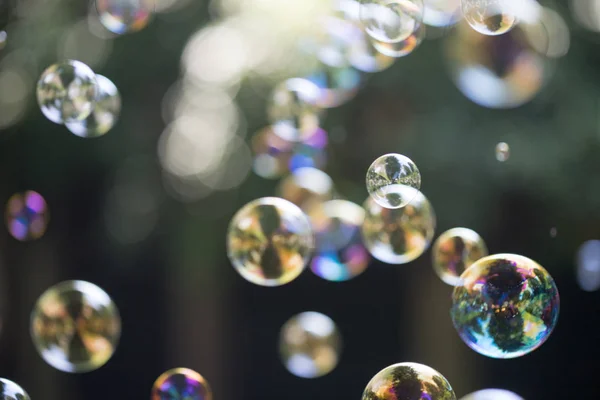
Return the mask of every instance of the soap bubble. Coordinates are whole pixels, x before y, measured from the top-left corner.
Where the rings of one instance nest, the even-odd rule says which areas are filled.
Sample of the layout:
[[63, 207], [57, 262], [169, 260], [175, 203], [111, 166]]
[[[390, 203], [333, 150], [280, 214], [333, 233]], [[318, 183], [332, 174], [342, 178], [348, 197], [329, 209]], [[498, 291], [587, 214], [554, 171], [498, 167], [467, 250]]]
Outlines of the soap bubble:
[[333, 320], [326, 315], [316, 312], [304, 312], [293, 317], [285, 323], [281, 329], [279, 341], [279, 350], [284, 365], [293, 375], [303, 378], [315, 378], [323, 376], [329, 373], [337, 366], [341, 349], [342, 341], [338, 330]]
[[460, 400], [525, 400], [517, 394], [507, 390], [497, 389], [483, 389], [485, 390], [480, 390], [462, 397]]
[[512, 29], [517, 23], [517, 11], [515, 8], [516, 5], [514, 0], [461, 0], [463, 13], [465, 19], [473, 29], [482, 34], [487, 35], [500, 35], [505, 33]]
[[444, 27], [453, 25], [462, 18], [461, 4], [461, 0], [424, 0], [423, 22], [429, 26], [438, 27]]
[[46, 230], [49, 219], [49, 214], [47, 205], [43, 197], [39, 193], [29, 190], [21, 193], [17, 193], [10, 197], [6, 205], [5, 218], [6, 223], [9, 233], [17, 240], [24, 241], [37, 239], [43, 236]]
[[326, 173], [315, 168], [309, 167], [303, 167], [295, 170], [287, 177], [281, 181], [276, 191], [277, 196], [286, 199], [304, 210], [308, 209], [312, 206], [323, 202], [332, 199], [333, 195], [333, 181]]
[[287, 283], [297, 278], [307, 265], [314, 247], [314, 239], [309, 220], [303, 212], [294, 204], [284, 199], [273, 197], [266, 197], [252, 201], [240, 209], [234, 216], [230, 224], [227, 237], [227, 251], [230, 261], [243, 278], [252, 283], [263, 286], [279, 286]]
[[360, 19], [368, 35], [374, 39], [383, 42], [392, 43], [402, 41], [415, 32], [423, 20], [423, 0], [362, 0], [360, 7]]
[[464, 228], [453, 228], [441, 234], [435, 242], [432, 250], [433, 266], [436, 273], [444, 282], [455, 287], [460, 284], [460, 276], [468, 267], [478, 260], [488, 255], [488, 251], [485, 243], [478, 233], [470, 229]]
[[94, 72], [86, 65], [78, 61], [69, 60], [50, 66], [42, 73], [37, 85], [37, 100], [43, 114], [51, 121], [60, 124], [72, 121], [83, 120], [91, 114], [98, 91], [97, 81]]
[[467, 345], [480, 354], [493, 358], [513, 358], [522, 356], [536, 349], [546, 341], [557, 323], [559, 312], [559, 294], [553, 279], [545, 269], [530, 259], [516, 254], [498, 254], [482, 258], [465, 271], [460, 278], [462, 285], [454, 288], [451, 315], [454, 325], [461, 338]]
[[419, 191], [421, 184], [421, 175], [415, 163], [407, 157], [399, 154], [391, 154], [382, 155], [374, 161], [368, 169], [366, 176], [366, 185], [370, 196], [382, 207], [394, 209], [403, 207], [410, 203]]
[[421, 192], [417, 192], [416, 196], [410, 204], [400, 209], [388, 209], [382, 207], [369, 197], [363, 206], [366, 212], [362, 230], [362, 234], [365, 246], [374, 257], [381, 261], [391, 264], [405, 264], [418, 258], [428, 247], [434, 235], [436, 220], [433, 208], [428, 200]]
[[372, 39], [371, 40], [373, 47], [379, 52], [390, 57], [398, 58], [406, 56], [412, 53], [421, 43], [425, 37], [425, 31], [426, 33], [425, 25], [420, 25], [417, 30], [404, 40], [398, 42], [390, 43], [383, 42]]
[[0, 378], [0, 400], [30, 400], [29, 396], [24, 389], [14, 382], [4, 378]]
[[576, 273], [577, 281], [582, 290], [591, 292], [600, 289], [600, 240], [588, 240], [579, 247], [576, 258]]
[[193, 370], [185, 368], [175, 368], [167, 371], [160, 375], [154, 383], [152, 389], [151, 396], [151, 400], [173, 400], [177, 399], [204, 400], [212, 400], [212, 392], [210, 386], [203, 376]]
[[78, 373], [96, 370], [105, 364], [111, 357], [119, 341], [121, 329], [121, 322], [118, 310], [112, 300], [105, 291], [91, 283], [83, 281], [65, 281], [54, 286], [45, 291], [36, 302], [31, 317], [31, 333], [34, 344], [39, 353], [45, 361], [53, 367], [64, 372]]
[[269, 119], [272, 124], [274, 133], [286, 140], [291, 141], [298, 141], [311, 136], [319, 126], [319, 110], [316, 105], [320, 95], [320, 89], [312, 82], [306, 79], [298, 78], [291, 78], [276, 86], [271, 96], [270, 103], [268, 107], [268, 115]]
[[496, 151], [496, 159], [501, 162], [507, 161], [510, 156], [510, 148], [508, 144], [504, 142], [501, 142], [496, 145], [495, 153]]
[[456, 400], [456, 396], [451, 386], [444, 376], [437, 371], [425, 365], [409, 362], [405, 362], [389, 366], [377, 373], [370, 381], [364, 391], [361, 400]]
[[136, 32], [141, 30], [147, 26], [155, 9], [155, 0], [95, 0], [100, 22], [108, 30], [116, 34], [124, 34], [130, 32]]
[[71, 132], [78, 136], [86, 138], [93, 138], [103, 136], [113, 127], [117, 120], [121, 110], [121, 100], [120, 95], [114, 83], [107, 78], [101, 75], [96, 75], [98, 86], [98, 93], [96, 97], [94, 110], [85, 120], [79, 121], [66, 122], [65, 125]]
[[330, 281], [346, 281], [363, 273], [368, 266], [370, 259], [369, 255], [363, 244], [360, 230], [366, 214], [361, 206], [346, 200], [331, 200], [315, 206], [308, 213], [315, 235], [316, 251], [311, 262], [311, 269], [317, 276]]

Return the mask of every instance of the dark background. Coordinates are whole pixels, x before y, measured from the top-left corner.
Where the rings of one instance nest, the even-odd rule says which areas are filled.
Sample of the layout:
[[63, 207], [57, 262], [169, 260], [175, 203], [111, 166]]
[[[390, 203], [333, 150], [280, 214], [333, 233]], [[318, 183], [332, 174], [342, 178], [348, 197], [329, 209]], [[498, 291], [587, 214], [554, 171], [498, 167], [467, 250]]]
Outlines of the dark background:
[[[225, 234], [230, 217], [247, 201], [274, 193], [276, 181], [267, 181], [251, 173], [241, 186], [185, 205], [163, 191], [155, 145], [166, 124], [160, 117], [162, 96], [179, 75], [179, 55], [189, 35], [209, 20], [207, 3], [195, 3], [173, 13], [158, 16], [144, 31], [112, 40], [111, 56], [96, 71], [112, 78], [122, 94], [123, 109], [119, 123], [106, 137], [84, 141], [45, 119], [37, 107], [32, 88], [23, 117], [0, 132], [0, 202], [4, 202], [15, 192], [33, 188], [45, 197], [52, 217], [45, 237], [33, 242], [19, 242], [0, 229], [2, 328], [0, 339], [0, 375], [20, 383], [34, 399], [147, 399], [154, 379], [166, 369], [182, 366], [197, 370], [211, 382], [215, 399], [358, 399], [370, 377], [389, 364], [405, 361], [421, 362], [438, 370], [449, 380], [459, 397], [487, 386], [509, 389], [528, 399], [600, 399], [598, 375], [600, 312], [600, 292], [583, 292], [575, 280], [575, 253], [584, 240], [600, 239], [600, 212], [599, 37], [577, 26], [564, 2], [556, 5], [571, 28], [571, 48], [544, 89], [532, 102], [513, 110], [488, 110], [468, 101], [451, 83], [442, 58], [443, 39], [428, 40], [414, 53], [385, 71], [372, 75], [354, 100], [329, 112], [323, 128], [345, 134], [329, 143], [327, 171], [345, 197], [360, 204], [367, 196], [363, 181], [367, 167], [377, 156], [394, 150], [415, 160], [422, 174], [422, 189], [432, 203], [438, 217], [437, 234], [456, 226], [470, 227], [482, 235], [492, 253], [511, 252], [531, 257], [545, 267], [555, 279], [562, 299], [558, 326], [546, 344], [527, 356], [512, 360], [489, 359], [472, 352], [459, 339], [448, 316], [451, 288], [440, 281], [431, 269], [430, 250], [409, 265], [391, 266], [375, 262], [357, 279], [342, 283], [325, 282], [308, 271], [287, 286], [276, 288], [255, 287], [236, 274], [225, 256]], [[88, 280], [107, 290], [117, 304], [123, 320], [122, 339], [111, 361], [95, 372], [69, 375], [53, 369], [38, 356], [29, 337], [29, 314], [36, 299], [47, 287], [66, 279]], [[328, 376], [312, 380], [299, 379], [285, 370], [276, 353], [279, 328], [290, 316], [309, 309], [331, 315], [343, 335], [344, 347], [339, 366]], [[134, 165], [160, 201], [150, 235], [132, 244], [114, 239], [104, 220], [116, 174]], [[19, 32], [1, 53], [1, 58], [23, 46], [34, 53], [36, 62], [26, 63], [35, 81], [46, 66], [56, 61], [55, 49], [63, 27], [85, 15], [86, 6], [72, 1], [43, 3], [47, 13], [19, 19]], [[264, 98], [251, 96], [243, 84], [237, 101], [240, 108], [264, 106]], [[511, 158], [505, 163], [496, 162], [493, 149], [500, 140], [511, 145]], [[248, 136], [266, 124], [263, 113], [247, 114]], [[123, 223], [136, 227], [148, 223], [145, 214], [135, 215]], [[555, 226], [556, 238], [548, 233]]]

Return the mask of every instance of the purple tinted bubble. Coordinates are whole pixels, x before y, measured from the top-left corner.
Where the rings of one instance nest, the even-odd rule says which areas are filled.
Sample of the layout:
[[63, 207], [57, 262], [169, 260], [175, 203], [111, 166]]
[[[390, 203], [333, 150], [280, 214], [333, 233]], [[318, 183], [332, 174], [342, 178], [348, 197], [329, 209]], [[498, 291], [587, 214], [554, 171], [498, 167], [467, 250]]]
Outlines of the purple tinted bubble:
[[27, 191], [25, 197], [26, 207], [30, 210], [35, 213], [40, 213], [44, 211], [46, 207], [46, 203], [42, 196], [38, 193], [33, 191]]

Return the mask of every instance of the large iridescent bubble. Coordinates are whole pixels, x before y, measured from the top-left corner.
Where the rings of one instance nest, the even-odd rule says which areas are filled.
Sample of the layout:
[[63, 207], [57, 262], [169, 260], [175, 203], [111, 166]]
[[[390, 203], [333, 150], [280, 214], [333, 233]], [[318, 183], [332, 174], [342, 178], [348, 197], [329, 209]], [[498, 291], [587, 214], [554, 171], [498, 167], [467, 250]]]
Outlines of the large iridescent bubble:
[[337, 366], [340, 355], [342, 343], [341, 336], [333, 320], [326, 315], [316, 312], [303, 312], [293, 317], [285, 323], [281, 329], [279, 343], [280, 355], [285, 366], [292, 374], [304, 378], [315, 378], [323, 376], [329, 373]]
[[534, 261], [523, 256], [512, 254], [497, 254], [482, 258], [476, 262], [461, 275], [461, 285], [454, 288], [452, 299], [451, 317], [458, 334], [467, 345], [480, 354], [494, 358], [513, 358], [522, 356], [541, 346], [549, 337], [557, 323], [559, 312], [559, 294], [553, 279], [545, 269]]
[[36, 302], [31, 317], [31, 333], [34, 344], [39, 353], [46, 362], [56, 369], [66, 372], [77, 373], [91, 371], [101, 367], [111, 358], [119, 341], [121, 330], [121, 322], [118, 310], [112, 300], [106, 292], [94, 284], [83, 281], [65, 281], [54, 286], [45, 291]]
[[252, 283], [263, 286], [278, 286], [288, 283], [298, 277], [305, 268], [311, 256], [314, 246], [313, 233], [308, 219], [301, 209], [289, 201], [274, 197], [266, 197], [252, 201], [240, 209], [233, 217], [230, 224], [227, 237], [227, 251], [230, 261], [241, 276]]
[[409, 362], [405, 362], [389, 366], [377, 373], [370, 381], [364, 391], [361, 400], [456, 400], [456, 396], [451, 386], [444, 376], [437, 371], [425, 365]]
[[208, 383], [204, 377], [197, 372], [193, 370], [185, 368], [175, 368], [167, 371], [160, 375], [154, 383], [152, 389], [151, 396], [151, 400], [174, 400], [179, 399], [202, 400], [212, 400], [212, 392]]
[[428, 199], [419, 191], [409, 205], [399, 209], [391, 209], [383, 208], [370, 197], [363, 205], [366, 212], [362, 230], [363, 241], [366, 247], [373, 256], [379, 260], [391, 264], [402, 264], [410, 262], [419, 257], [429, 246], [434, 235], [436, 223], [436, 218], [433, 208]]

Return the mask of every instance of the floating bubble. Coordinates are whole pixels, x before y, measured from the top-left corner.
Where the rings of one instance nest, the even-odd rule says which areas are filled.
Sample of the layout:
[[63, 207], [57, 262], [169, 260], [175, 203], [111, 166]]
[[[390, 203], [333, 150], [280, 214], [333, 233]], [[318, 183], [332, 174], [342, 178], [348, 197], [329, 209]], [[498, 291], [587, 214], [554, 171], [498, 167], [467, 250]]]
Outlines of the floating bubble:
[[17, 193], [10, 197], [7, 203], [5, 213], [5, 220], [9, 232], [16, 240], [25, 241], [38, 239], [44, 235], [49, 221], [49, 214], [47, 205], [43, 197], [39, 193], [29, 190], [21, 193]]
[[451, 386], [444, 376], [437, 371], [425, 365], [409, 362], [405, 362], [389, 366], [377, 373], [370, 381], [364, 391], [361, 400], [456, 400], [455, 394]]
[[84, 120], [91, 114], [98, 91], [97, 81], [94, 72], [86, 65], [78, 61], [69, 60], [50, 66], [42, 73], [37, 85], [37, 100], [43, 114], [51, 121], [60, 124], [72, 121]]
[[421, 178], [420, 173], [416, 165], [412, 160], [405, 156], [391, 153], [379, 157], [369, 166], [366, 176], [366, 186], [370, 196], [382, 207], [394, 209], [403, 207], [410, 203], [419, 191], [421, 184]]
[[370, 260], [370, 256], [363, 244], [360, 230], [365, 218], [365, 213], [362, 207], [349, 201], [343, 200], [331, 200], [315, 206], [308, 213], [315, 235], [316, 251], [311, 262], [311, 271], [323, 279], [336, 282], [349, 280], [363, 273], [368, 266]]
[[98, 93], [96, 98], [94, 110], [85, 120], [79, 121], [66, 122], [65, 125], [71, 132], [78, 136], [86, 138], [93, 138], [102, 136], [108, 132], [115, 124], [119, 116], [121, 109], [121, 97], [114, 83], [107, 78], [101, 75], [96, 75], [98, 86]]
[[275, 88], [271, 96], [271, 101], [268, 107], [268, 116], [273, 128], [273, 132], [285, 140], [292, 141], [298, 141], [311, 136], [319, 126], [319, 109], [314, 105], [318, 102], [321, 92], [318, 86], [309, 80], [300, 78], [292, 78], [283, 82]]
[[0, 378], [0, 400], [30, 400], [29, 396], [22, 387], [15, 383], [7, 379]]
[[185, 368], [175, 368], [167, 371], [160, 375], [154, 383], [152, 389], [151, 396], [151, 400], [173, 400], [178, 399], [201, 400], [212, 400], [212, 392], [210, 386], [203, 376], [193, 370]]
[[359, 12], [360, 19], [368, 35], [378, 41], [390, 43], [403, 41], [416, 31], [423, 20], [423, 11], [424, 9], [423, 0], [362, 0]]
[[588, 240], [579, 247], [576, 258], [576, 273], [577, 281], [582, 290], [591, 292], [600, 289], [600, 240]]
[[513, 254], [498, 254], [485, 257], [476, 262], [463, 273], [460, 278], [462, 285], [454, 288], [452, 300], [451, 316], [455, 327], [461, 338], [471, 349], [485, 356], [502, 359], [520, 357], [536, 349], [546, 341], [557, 323], [559, 312], [559, 294], [553, 279], [545, 269], [531, 259]]
[[495, 153], [496, 151], [496, 159], [501, 162], [507, 161], [510, 156], [510, 148], [508, 144], [504, 142], [501, 142], [496, 145]]
[[518, 23], [518, 6], [517, 1], [529, 1], [527, 0], [461, 0], [463, 14], [465, 19], [474, 30], [484, 35], [501, 35], [511, 30]]
[[429, 26], [438, 27], [445, 27], [453, 25], [459, 21], [462, 17], [461, 4], [461, 0], [424, 0], [423, 22]]
[[360, 72], [353, 67], [347, 66], [337, 67], [324, 65], [319, 69], [311, 74], [306, 78], [315, 83], [320, 89], [320, 94], [316, 106], [324, 108], [334, 108], [346, 103], [355, 97], [362, 82], [362, 76]]
[[41, 295], [34, 307], [31, 317], [31, 333], [34, 344], [39, 353], [46, 362], [53, 367], [64, 372], [77, 373], [88, 372], [100, 368], [111, 358], [119, 341], [121, 329], [121, 322], [118, 310], [112, 300], [104, 290], [91, 283], [83, 281], [64, 281], [50, 288]]
[[483, 389], [485, 390], [480, 390], [462, 397], [460, 400], [525, 400], [517, 394], [507, 390], [497, 389]]
[[381, 261], [391, 264], [403, 264], [415, 260], [427, 249], [434, 235], [436, 220], [433, 208], [428, 200], [421, 192], [419, 191], [409, 205], [399, 209], [390, 209], [382, 207], [369, 197], [363, 206], [366, 212], [362, 230], [362, 234], [365, 246], [374, 257]]
[[312, 206], [323, 202], [332, 199], [333, 195], [333, 182], [329, 176], [324, 172], [312, 167], [303, 167], [297, 169], [287, 177], [281, 181], [276, 191], [277, 196], [285, 199], [293, 203], [302, 209], [307, 210]]
[[436, 273], [444, 282], [455, 287], [460, 284], [460, 276], [468, 267], [478, 260], [488, 255], [488, 251], [485, 243], [478, 233], [470, 229], [464, 228], [453, 228], [441, 234], [435, 242], [432, 250], [433, 266]]
[[266, 197], [252, 201], [240, 209], [234, 216], [230, 224], [227, 237], [227, 250], [230, 261], [243, 278], [252, 283], [263, 286], [279, 286], [290, 282], [299, 276], [306, 266], [310, 258], [314, 245], [313, 233], [308, 218], [296, 205], [284, 199], [273, 197]]
[[148, 25], [155, 10], [155, 4], [156, 0], [95, 0], [100, 22], [108, 30], [116, 34], [122, 34], [140, 31]]
[[341, 350], [342, 341], [341, 336], [333, 320], [326, 315], [316, 312], [304, 312], [293, 317], [285, 323], [281, 329], [279, 343], [279, 350], [283, 363], [290, 373], [301, 378], [315, 378], [323, 376], [329, 373], [337, 366]]

